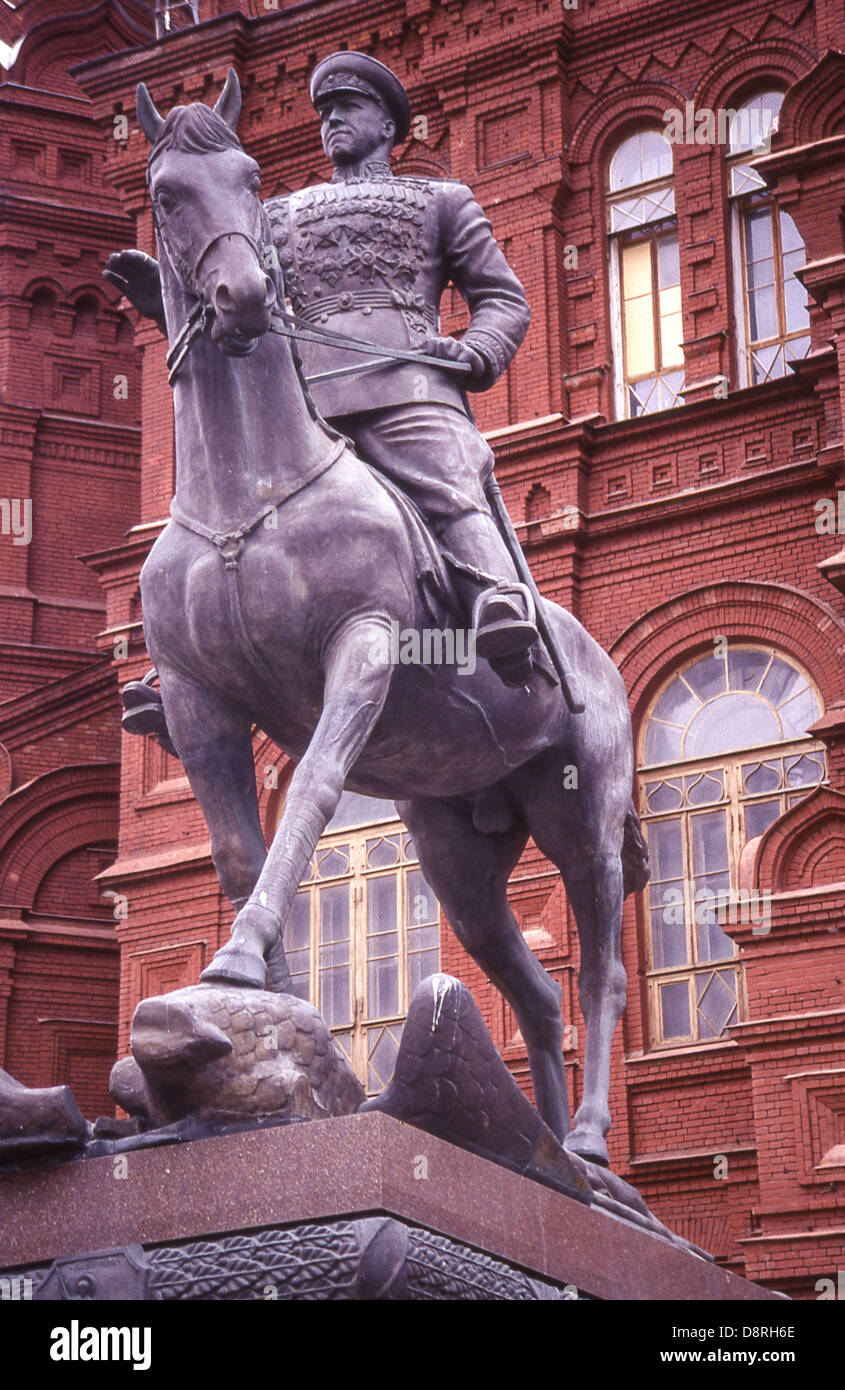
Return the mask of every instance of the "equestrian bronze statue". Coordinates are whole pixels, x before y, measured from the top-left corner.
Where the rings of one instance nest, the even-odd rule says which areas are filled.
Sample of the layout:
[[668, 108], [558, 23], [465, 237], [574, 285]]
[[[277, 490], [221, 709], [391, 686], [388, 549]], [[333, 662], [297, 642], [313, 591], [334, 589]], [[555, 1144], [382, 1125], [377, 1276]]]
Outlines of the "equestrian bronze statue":
[[[213, 111], [199, 102], [161, 116], [141, 84], [137, 116], [150, 144], [148, 176], [159, 264], [130, 251], [111, 259], [109, 275], [166, 328], [173, 387], [177, 470], [172, 516], [142, 568], [141, 585], [146, 642], [160, 679], [163, 722], [209, 825], [214, 865], [236, 912], [231, 934], [201, 978], [289, 990], [282, 935], [292, 900], [344, 789], [394, 801], [413, 836], [423, 871], [459, 940], [512, 1005], [528, 1051], [538, 1111], [556, 1135], [583, 1156], [605, 1164], [611, 1040], [626, 999], [620, 940], [623, 895], [645, 884], [646, 854], [632, 802], [632, 739], [625, 687], [611, 660], [571, 615], [535, 594], [489, 510], [491, 459], [465, 408], [462, 389], [490, 385], [516, 350], [528, 321], [523, 295], [475, 202], [459, 184], [391, 177], [386, 157], [406, 117], [397, 84], [346, 53], [321, 66], [312, 88], [337, 176], [334, 183], [262, 205], [258, 168], [235, 136], [241, 93], [233, 71]], [[580, 999], [587, 1029], [583, 1097], [571, 1131], [563, 1060], [560, 990], [527, 946], [506, 898], [508, 879], [530, 836], [561, 872], [581, 939]], [[251, 733], [257, 723], [296, 763], [278, 830], [267, 852], [258, 815]], [[479, 659], [474, 670], [394, 661], [394, 633], [454, 627], [474, 621]], [[450, 277], [467, 295], [472, 319], [462, 342], [439, 338], [433, 305]], [[567, 669], [578, 675], [584, 709], [566, 688]], [[327, 277], [326, 238], [335, 249], [336, 284]]]

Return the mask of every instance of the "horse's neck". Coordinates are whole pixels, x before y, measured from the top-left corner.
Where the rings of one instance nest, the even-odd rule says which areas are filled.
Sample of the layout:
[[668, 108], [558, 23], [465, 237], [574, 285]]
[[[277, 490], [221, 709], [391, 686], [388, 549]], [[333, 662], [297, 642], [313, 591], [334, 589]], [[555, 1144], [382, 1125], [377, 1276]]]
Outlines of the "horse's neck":
[[[193, 344], [179, 370], [174, 385], [176, 468], [175, 504], [184, 513], [218, 532], [232, 531], [292, 491], [331, 446], [331, 438], [310, 413], [286, 338], [267, 333], [249, 358], [229, 358], [213, 344], [207, 329]], [[193, 306], [163, 266], [162, 283], [168, 334], [173, 343]]]

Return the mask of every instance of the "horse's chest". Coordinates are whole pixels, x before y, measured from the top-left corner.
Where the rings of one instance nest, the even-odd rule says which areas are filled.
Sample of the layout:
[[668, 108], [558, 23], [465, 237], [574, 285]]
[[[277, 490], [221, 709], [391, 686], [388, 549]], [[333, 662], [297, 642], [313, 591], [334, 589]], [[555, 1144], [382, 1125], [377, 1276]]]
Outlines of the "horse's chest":
[[[284, 703], [286, 685], [290, 685], [290, 703], [302, 710], [320, 707], [321, 678], [304, 650], [307, 645], [294, 620], [284, 621], [279, 610], [279, 576], [247, 551], [260, 551], [256, 538], [247, 538], [237, 564], [228, 564], [213, 545], [176, 527], [157, 553], [155, 547], [144, 569], [143, 588], [146, 633], [154, 659], [170, 661], [205, 684], [254, 709], [272, 700], [273, 704]], [[251, 614], [256, 610], [277, 613], [272, 644], [256, 632]]]

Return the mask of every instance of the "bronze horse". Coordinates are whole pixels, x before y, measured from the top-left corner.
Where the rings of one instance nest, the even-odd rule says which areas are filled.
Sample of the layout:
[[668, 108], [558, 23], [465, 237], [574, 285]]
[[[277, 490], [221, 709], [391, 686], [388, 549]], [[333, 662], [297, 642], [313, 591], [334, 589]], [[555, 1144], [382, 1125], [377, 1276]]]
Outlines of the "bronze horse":
[[[511, 1003], [528, 1050], [537, 1108], [554, 1133], [578, 1154], [605, 1163], [611, 1040], [625, 1001], [626, 980], [620, 952], [622, 897], [646, 882], [646, 854], [632, 800], [632, 738], [625, 686], [610, 659], [571, 615], [544, 600], [544, 616], [579, 673], [588, 700], [585, 713], [571, 714], [558, 684], [541, 672], [523, 689], [507, 689], [481, 660], [474, 672], [391, 663], [391, 633], [432, 623], [420, 582], [419, 546], [400, 500], [313, 410], [290, 339], [271, 330], [283, 292], [273, 258], [268, 218], [258, 195], [259, 170], [233, 133], [241, 106], [237, 77], [232, 71], [214, 109], [198, 103], [159, 116], [144, 85], [138, 88], [138, 119], [150, 143], [148, 177], [156, 227], [168, 337], [182, 359], [174, 384], [177, 473], [172, 519], [153, 547], [140, 575], [146, 640], [159, 674], [167, 727], [210, 829], [213, 859], [223, 889], [237, 909], [230, 940], [217, 953], [201, 978], [283, 989], [290, 984], [281, 940], [292, 900], [344, 789], [395, 801], [414, 838], [422, 868], [460, 942]], [[561, 992], [526, 944], [507, 900], [507, 881], [530, 836], [560, 870], [581, 938], [580, 998], [587, 1028], [583, 1099], [571, 1131], [562, 1049]], [[259, 821], [251, 737], [255, 722], [297, 763], [278, 830], [267, 852]]]

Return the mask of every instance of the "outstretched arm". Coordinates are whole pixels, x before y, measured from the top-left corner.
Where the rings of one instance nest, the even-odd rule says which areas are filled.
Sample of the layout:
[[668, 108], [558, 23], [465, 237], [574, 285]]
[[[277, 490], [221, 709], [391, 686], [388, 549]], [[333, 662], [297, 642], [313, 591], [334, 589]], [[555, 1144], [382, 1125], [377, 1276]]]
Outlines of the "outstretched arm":
[[166, 328], [158, 262], [147, 254], [135, 249], [120, 251], [109, 256], [103, 274], [104, 278], [117, 287], [142, 315], [154, 320], [162, 333], [166, 335]]

